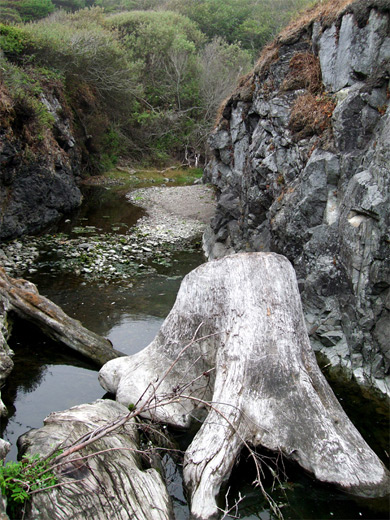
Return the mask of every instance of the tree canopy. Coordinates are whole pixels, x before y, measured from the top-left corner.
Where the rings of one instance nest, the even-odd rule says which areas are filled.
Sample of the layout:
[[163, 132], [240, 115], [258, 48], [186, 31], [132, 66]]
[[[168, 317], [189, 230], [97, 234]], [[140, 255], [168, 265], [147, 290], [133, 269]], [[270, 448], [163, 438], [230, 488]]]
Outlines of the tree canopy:
[[[20, 80], [21, 75], [35, 85], [37, 75], [31, 71], [43, 68], [60, 78], [70, 99], [83, 99], [88, 105], [88, 116], [76, 115], [75, 121], [83, 127], [85, 135], [95, 135], [100, 156], [113, 157], [104, 162], [107, 166], [121, 153], [137, 161], [146, 159], [165, 161], [173, 157], [180, 158], [203, 155], [207, 135], [214, 121], [218, 106], [235, 87], [240, 77], [248, 72], [262, 47], [288, 19], [310, 0], [12, 0], [0, 0], [0, 12], [5, 13], [4, 22], [0, 27], [0, 45], [4, 53], [2, 60], [5, 72], [3, 78], [10, 93], [21, 95]], [[33, 87], [22, 94], [31, 96], [30, 105], [38, 108], [40, 101]], [[72, 104], [76, 111], [77, 101]]]

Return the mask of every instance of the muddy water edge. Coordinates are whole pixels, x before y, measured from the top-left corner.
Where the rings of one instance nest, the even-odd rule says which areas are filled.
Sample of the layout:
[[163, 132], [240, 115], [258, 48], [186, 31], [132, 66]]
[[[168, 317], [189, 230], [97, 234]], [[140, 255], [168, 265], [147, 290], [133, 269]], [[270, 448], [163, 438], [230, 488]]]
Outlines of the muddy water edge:
[[[153, 339], [173, 304], [183, 276], [205, 260], [200, 247], [200, 237], [190, 242], [160, 244], [150, 236], [140, 234], [134, 225], [145, 214], [142, 209], [129, 203], [123, 190], [112, 187], [87, 187], [85, 198], [86, 202], [80, 210], [39, 237], [28, 237], [17, 240], [5, 247], [3, 261], [11, 274], [25, 277], [37, 285], [41, 294], [48, 297], [91, 330], [110, 339], [117, 349], [129, 354], [139, 351]], [[0, 435], [13, 444], [8, 459], [17, 459], [16, 439], [25, 431], [41, 426], [44, 418], [51, 412], [103, 397], [103, 391], [98, 383], [96, 367], [46, 338], [32, 326], [15, 321], [10, 347], [15, 351], [15, 368], [1, 392], [10, 415], [1, 422]], [[357, 500], [315, 483], [310, 477], [285, 462], [279, 483], [272, 492], [285, 519], [388, 519], [388, 504], [383, 501]], [[388, 466], [389, 424], [389, 411], [382, 403], [366, 400], [357, 387], [338, 382], [333, 385], [341, 403], [367, 441]], [[221, 508], [232, 507], [232, 517], [237, 513], [244, 519], [276, 519], [259, 491], [253, 488], [254, 468], [243, 453], [229, 483], [230, 495], [228, 507], [222, 499]], [[180, 468], [165, 456], [165, 463], [177, 520], [188, 519], [188, 509], [181, 487]], [[184, 448], [190, 440], [190, 436], [173, 432], [176, 442]], [[271, 475], [265, 475], [269, 482], [269, 492], [273, 486]], [[235, 500], [239, 503], [236, 510], [233, 505]]]

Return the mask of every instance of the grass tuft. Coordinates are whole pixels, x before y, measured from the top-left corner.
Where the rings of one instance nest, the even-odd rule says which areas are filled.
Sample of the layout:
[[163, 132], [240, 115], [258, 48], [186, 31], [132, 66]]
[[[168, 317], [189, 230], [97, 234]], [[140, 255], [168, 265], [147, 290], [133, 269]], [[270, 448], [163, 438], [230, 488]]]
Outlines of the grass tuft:
[[297, 97], [292, 107], [288, 129], [295, 135], [298, 140], [316, 135], [321, 136], [331, 125], [331, 118], [336, 104], [331, 97], [325, 94], [314, 95], [309, 92]]

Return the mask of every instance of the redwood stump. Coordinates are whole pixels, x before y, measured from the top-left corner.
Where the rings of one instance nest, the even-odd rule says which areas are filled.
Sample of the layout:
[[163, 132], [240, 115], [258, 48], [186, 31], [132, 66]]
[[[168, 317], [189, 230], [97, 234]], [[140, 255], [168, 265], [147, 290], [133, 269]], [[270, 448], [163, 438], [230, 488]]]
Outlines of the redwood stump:
[[389, 473], [361, 436], [344, 412], [318, 366], [308, 338], [294, 269], [285, 257], [272, 253], [241, 253], [204, 264], [188, 274], [183, 281], [174, 306], [153, 342], [142, 351], [134, 355], [110, 361], [101, 369], [99, 379], [105, 389], [115, 394], [120, 403], [144, 408], [144, 415], [180, 427], [187, 427], [195, 420], [204, 419], [203, 424], [185, 454], [184, 479], [190, 491], [192, 517], [206, 520], [218, 516], [216, 501], [221, 486], [228, 478], [237, 456], [244, 445], [261, 446], [280, 453], [299, 464], [322, 482], [334, 484], [346, 491], [361, 496], [384, 496], [389, 492]]

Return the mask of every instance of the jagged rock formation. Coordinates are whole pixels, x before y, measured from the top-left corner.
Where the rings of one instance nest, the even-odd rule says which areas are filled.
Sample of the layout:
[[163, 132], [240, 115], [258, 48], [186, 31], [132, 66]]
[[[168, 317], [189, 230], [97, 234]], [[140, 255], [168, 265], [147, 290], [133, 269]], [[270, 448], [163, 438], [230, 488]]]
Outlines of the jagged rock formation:
[[263, 54], [253, 73], [244, 79], [238, 89], [222, 107], [220, 120], [210, 140], [213, 155], [205, 176], [217, 189], [217, 210], [203, 241], [210, 259], [239, 251], [275, 251], [287, 255], [297, 272], [307, 325], [313, 347], [322, 352], [333, 366], [342, 366], [361, 383], [390, 396], [389, 372], [390, 364], [389, 336], [390, 332], [390, 165], [390, 113], [389, 107], [390, 47], [390, 7], [388, 2], [334, 0], [318, 7], [284, 32]]
[[18, 106], [0, 85], [0, 239], [6, 239], [28, 233], [34, 233], [57, 220], [63, 215], [78, 207], [81, 203], [82, 197], [76, 181], [80, 174], [81, 154], [76, 146], [71, 127], [69, 109], [59, 99], [59, 94], [49, 90], [41, 95], [40, 101], [52, 119], [52, 126], [48, 125], [38, 131], [30, 113]]
[[133, 404], [141, 414], [178, 427], [187, 427], [195, 420], [207, 416], [185, 454], [183, 476], [191, 497], [191, 518], [205, 520], [219, 517], [216, 499], [222, 483], [226, 482], [243, 445], [263, 446], [296, 462], [322, 482], [334, 484], [353, 494], [370, 497], [387, 495], [390, 478], [387, 470], [345, 414], [317, 365], [306, 331], [294, 269], [285, 257], [272, 253], [242, 253], [206, 263], [189, 273], [182, 282], [175, 305], [152, 343], [138, 354], [109, 361], [100, 370], [99, 379], [104, 389], [116, 394], [116, 400], [125, 405]]

